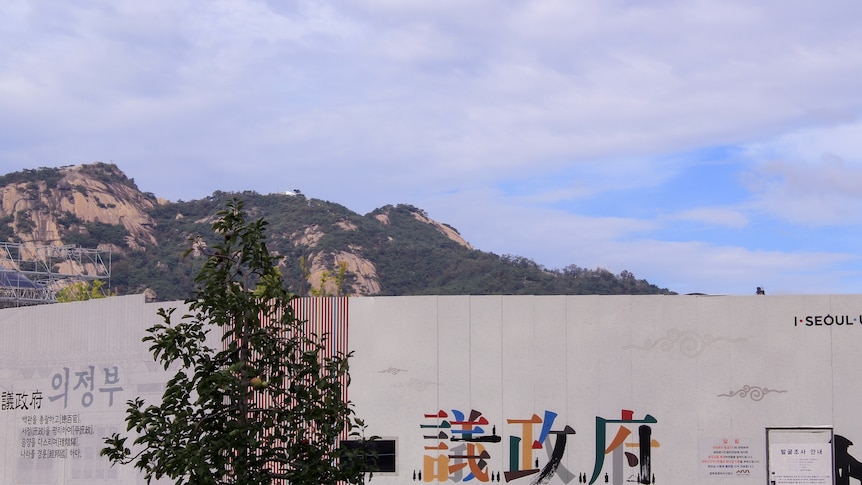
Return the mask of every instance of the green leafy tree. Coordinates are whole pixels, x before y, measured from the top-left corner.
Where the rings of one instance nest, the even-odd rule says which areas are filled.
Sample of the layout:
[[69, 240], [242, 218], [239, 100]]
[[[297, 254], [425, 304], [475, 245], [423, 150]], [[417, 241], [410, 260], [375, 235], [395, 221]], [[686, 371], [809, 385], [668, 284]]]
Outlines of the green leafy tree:
[[105, 284], [102, 280], [93, 280], [92, 282], [86, 281], [79, 281], [71, 284], [59, 290], [56, 295], [57, 301], [61, 303], [76, 301], [82, 301], [103, 298], [107, 296], [116, 296], [116, 292], [106, 291], [103, 289]]
[[[345, 296], [349, 296], [345, 290], [345, 284], [347, 276], [347, 262], [343, 261], [338, 263], [335, 271], [331, 272], [327, 270], [323, 270], [320, 274], [320, 279], [318, 287], [309, 289], [311, 296], [318, 297]], [[304, 261], [300, 261], [303, 268], [303, 278], [307, 278], [307, 273], [305, 268]], [[332, 277], [332, 284], [329, 284]]]
[[348, 265], [346, 261], [342, 261], [337, 264], [337, 269], [334, 276], [334, 284], [335, 288], [336, 296], [347, 296], [347, 292], [345, 290], [345, 284], [347, 276], [347, 269]]
[[17, 211], [16, 231], [20, 234], [29, 234], [35, 230], [36, 226], [35, 222], [33, 220], [30, 212], [23, 210]]
[[310, 268], [306, 259], [304, 256], [299, 256], [299, 264], [301, 276], [300, 281], [300, 294], [303, 295], [305, 294], [305, 286], [309, 279], [310, 273]]
[[[242, 202], [234, 198], [217, 216], [212, 228], [219, 239], [196, 279], [196, 290], [188, 301], [189, 313], [175, 322], [174, 309], [158, 311], [164, 322], [151, 327], [146, 338], [155, 357], [166, 369], [177, 363], [181, 368], [168, 382], [160, 404], [148, 405], [140, 398], [129, 401], [126, 419], [131, 436], [114, 435], [105, 439], [106, 446], [101, 453], [115, 463], [133, 463], [149, 480], [167, 477], [179, 484], [309, 484], [362, 483], [362, 447], [339, 447], [338, 438], [346, 433], [359, 439], [364, 425], [355, 415], [352, 406], [344, 400], [343, 383], [347, 381], [349, 355], [327, 353], [324, 339], [305, 331], [303, 322], [296, 318], [275, 257], [266, 249], [264, 231], [267, 224], [263, 219], [247, 221]], [[222, 329], [224, 351], [207, 346], [207, 335], [211, 328]]]
[[326, 287], [330, 277], [331, 273], [327, 270], [323, 270], [320, 274], [320, 279], [319, 284], [317, 288], [311, 287], [310, 292], [311, 296], [318, 297], [326, 297], [331, 296], [328, 291]]

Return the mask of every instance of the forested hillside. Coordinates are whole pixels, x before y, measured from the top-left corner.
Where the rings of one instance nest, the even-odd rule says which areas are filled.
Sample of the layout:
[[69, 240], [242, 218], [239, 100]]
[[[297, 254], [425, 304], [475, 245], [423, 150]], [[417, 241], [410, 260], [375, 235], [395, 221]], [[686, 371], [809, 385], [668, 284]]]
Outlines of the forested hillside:
[[203, 200], [169, 202], [157, 199], [154, 194], [144, 193], [115, 164], [96, 164], [20, 171], [0, 177], [0, 235], [5, 241], [44, 244], [72, 244], [110, 250], [112, 265], [110, 289], [120, 294], [139, 293], [149, 289], [160, 300], [182, 299], [189, 295], [194, 277], [211, 241], [210, 224], [216, 212], [232, 197], [243, 200], [250, 215], [266, 219], [269, 249], [285, 257], [281, 268], [292, 291], [298, 294], [403, 295], [436, 294], [672, 294], [626, 271], [616, 275], [602, 269], [584, 269], [574, 264], [562, 269], [547, 269], [528, 259], [510, 255], [499, 255], [472, 248], [452, 227], [432, 220], [419, 208], [404, 204], [384, 206], [362, 216], [336, 203], [309, 198], [297, 193], [264, 195], [253, 192], [231, 193], [218, 191]]

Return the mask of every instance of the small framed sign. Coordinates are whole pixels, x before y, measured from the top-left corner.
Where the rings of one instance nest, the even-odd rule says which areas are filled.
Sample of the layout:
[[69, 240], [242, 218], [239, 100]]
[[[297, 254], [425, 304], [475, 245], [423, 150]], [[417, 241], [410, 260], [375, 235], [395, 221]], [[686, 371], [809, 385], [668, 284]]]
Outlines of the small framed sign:
[[834, 460], [832, 443], [833, 437], [833, 431], [831, 427], [781, 427], [781, 428], [766, 428], [767, 460], [767, 473], [769, 485], [833, 485]]

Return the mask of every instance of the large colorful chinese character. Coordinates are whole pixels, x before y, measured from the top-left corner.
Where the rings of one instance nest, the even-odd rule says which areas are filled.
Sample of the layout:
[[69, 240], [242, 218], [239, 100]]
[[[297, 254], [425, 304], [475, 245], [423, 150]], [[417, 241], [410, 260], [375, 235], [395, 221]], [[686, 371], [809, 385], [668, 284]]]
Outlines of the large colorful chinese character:
[[[544, 419], [535, 414], [528, 420], [508, 419], [507, 424], [521, 424], [521, 436], [510, 436], [509, 443], [509, 470], [504, 473], [506, 482], [535, 474], [532, 484], [545, 483], [557, 474], [564, 483], [569, 483], [575, 476], [561, 464], [564, 454], [568, 435], [576, 433], [568, 424], [561, 430], [555, 431], [551, 429], [558, 414], [545, 410]], [[534, 459], [533, 450], [545, 449], [548, 455], [548, 460], [544, 467], [539, 468], [539, 458]], [[538, 439], [533, 440], [533, 426], [542, 424]], [[556, 436], [554, 442], [550, 442], [550, 435]]]
[[[498, 443], [501, 439], [496, 433], [496, 427], [492, 427], [492, 434], [486, 434], [485, 426], [489, 424], [486, 418], [479, 411], [473, 410], [467, 418], [460, 410], [452, 410], [452, 420], [445, 411], [441, 410], [437, 413], [423, 415], [427, 419], [439, 419], [437, 423], [419, 425], [424, 430], [430, 430], [431, 434], [423, 434], [423, 439], [437, 442], [423, 447], [427, 452], [423, 460], [422, 479], [427, 482], [436, 481], [466, 481], [477, 480], [483, 482], [489, 481], [488, 461], [490, 456], [483, 443]], [[451, 447], [445, 442], [448, 441], [456, 444]]]
[[[616, 420], [609, 420], [596, 416], [596, 458], [593, 473], [588, 484], [593, 484], [598, 478], [603, 468], [605, 455], [612, 453], [612, 469], [614, 485], [621, 485], [625, 481], [623, 459], [626, 458], [630, 467], [638, 467], [636, 479], [638, 483], [647, 484], [652, 483], [653, 479], [651, 467], [651, 448], [658, 447], [659, 443], [651, 438], [651, 428], [647, 424], [654, 424], [658, 421], [648, 413], [643, 420], [633, 420], [633, 411], [622, 410], [622, 419]], [[631, 435], [632, 431], [623, 424], [641, 424], [638, 429], [638, 443], [626, 443], [627, 438]], [[606, 444], [607, 424], [620, 424], [614, 437], [610, 444]], [[624, 451], [623, 447], [636, 447], [640, 450], [638, 455]]]

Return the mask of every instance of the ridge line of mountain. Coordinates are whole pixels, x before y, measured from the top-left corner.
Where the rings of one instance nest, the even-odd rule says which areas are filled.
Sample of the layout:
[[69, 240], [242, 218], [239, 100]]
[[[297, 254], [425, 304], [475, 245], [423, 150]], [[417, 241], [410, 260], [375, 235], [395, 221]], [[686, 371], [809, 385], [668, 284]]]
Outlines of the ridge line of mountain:
[[[524, 257], [488, 253], [472, 247], [452, 226], [431, 219], [423, 210], [407, 204], [387, 205], [362, 216], [336, 203], [309, 198], [297, 191], [263, 195], [252, 191], [236, 192], [217, 191], [204, 199], [172, 202], [143, 191], [114, 164], [100, 163], [23, 170], [0, 176], [0, 241], [49, 245], [73, 245], [111, 252], [112, 267], [109, 287], [116, 295], [150, 291], [160, 300], [185, 299], [194, 287], [193, 277], [214, 240], [209, 227], [216, 212], [232, 197], [243, 199], [250, 217], [266, 219], [269, 249], [283, 256], [281, 269], [291, 290], [300, 295], [531, 294], [673, 294], [625, 271], [615, 275], [601, 268], [591, 270], [572, 265], [559, 269], [548, 269]], [[193, 240], [198, 241], [187, 257], [183, 257]]]

